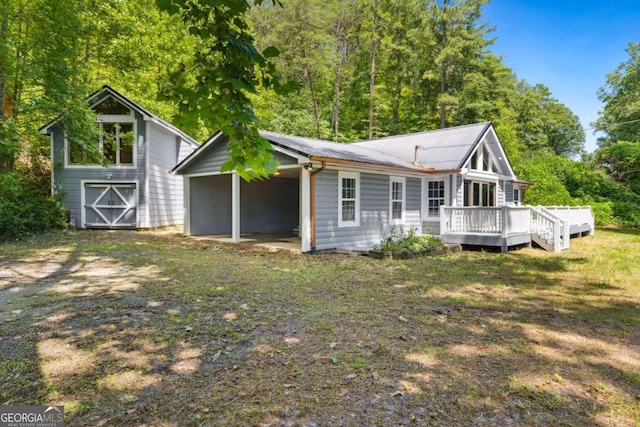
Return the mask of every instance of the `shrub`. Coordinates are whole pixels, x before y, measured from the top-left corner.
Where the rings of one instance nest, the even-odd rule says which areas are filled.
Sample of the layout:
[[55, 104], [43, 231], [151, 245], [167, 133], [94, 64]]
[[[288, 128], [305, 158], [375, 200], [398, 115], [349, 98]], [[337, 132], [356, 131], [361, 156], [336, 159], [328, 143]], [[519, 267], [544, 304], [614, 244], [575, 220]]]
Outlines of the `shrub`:
[[43, 232], [51, 229], [65, 227], [65, 212], [60, 202], [49, 195], [48, 176], [35, 177], [26, 173], [16, 172], [5, 172], [0, 174], [0, 240], [8, 240], [30, 234]]
[[372, 250], [383, 252], [393, 252], [402, 255], [410, 255], [426, 253], [444, 245], [442, 241], [439, 237], [427, 235], [419, 236], [415, 227], [412, 227], [405, 233], [402, 228], [396, 227], [392, 227], [387, 237], [383, 239], [380, 243], [374, 246]]

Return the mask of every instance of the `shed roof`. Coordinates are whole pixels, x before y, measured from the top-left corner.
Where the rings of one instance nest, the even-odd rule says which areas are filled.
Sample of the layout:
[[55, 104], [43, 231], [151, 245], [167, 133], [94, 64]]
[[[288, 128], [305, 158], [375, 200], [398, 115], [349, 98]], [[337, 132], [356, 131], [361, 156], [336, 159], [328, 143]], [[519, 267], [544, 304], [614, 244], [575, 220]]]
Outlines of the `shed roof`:
[[[198, 146], [200, 145], [197, 141], [181, 130], [150, 112], [140, 105], [132, 101], [114, 89], [107, 85], [104, 85], [101, 89], [94, 92], [87, 98], [87, 102], [91, 104], [97, 97], [105, 93], [107, 93], [115, 98], [120, 102], [132, 109], [138, 112], [143, 116], [144, 120], [150, 121], [155, 123], [175, 134], [181, 136], [185, 141], [194, 146]], [[49, 134], [50, 129], [58, 123], [63, 117], [58, 117], [39, 129], [39, 132], [45, 134]]]

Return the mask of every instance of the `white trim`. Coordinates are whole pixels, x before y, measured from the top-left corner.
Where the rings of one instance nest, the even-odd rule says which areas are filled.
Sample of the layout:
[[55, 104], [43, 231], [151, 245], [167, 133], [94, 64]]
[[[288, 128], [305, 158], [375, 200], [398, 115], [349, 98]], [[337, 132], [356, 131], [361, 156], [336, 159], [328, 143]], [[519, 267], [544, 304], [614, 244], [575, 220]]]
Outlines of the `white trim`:
[[298, 164], [302, 164], [309, 163], [310, 161], [308, 157], [289, 150], [287, 149], [271, 143], [272, 151], [275, 151], [293, 158], [297, 160]]
[[[144, 145], [145, 149], [145, 197], [146, 202], [145, 207], [145, 216], [147, 227], [152, 227], [150, 215], [150, 202], [152, 199], [150, 196], [150, 161], [151, 143], [149, 123], [148, 121], [145, 121], [145, 134], [146, 140], [141, 141]], [[137, 146], [136, 149], [137, 152]]]
[[183, 206], [184, 210], [183, 225], [183, 235], [187, 236], [191, 236], [191, 220], [190, 222], [191, 214], [191, 205], [190, 194], [191, 178], [186, 175], [183, 179]]
[[300, 221], [299, 230], [301, 241], [301, 252], [309, 252], [311, 249], [311, 202], [310, 171], [304, 168], [300, 168], [300, 178], [299, 182], [300, 190]]
[[[406, 177], [390, 176], [389, 179], [389, 225], [400, 225], [405, 223], [406, 215]], [[401, 216], [398, 220], [393, 218], [393, 183], [398, 183], [402, 184], [402, 192], [401, 199], [402, 207]]]
[[[55, 153], [54, 146], [55, 143], [54, 138], [54, 133], [53, 130], [50, 134], [50, 168], [51, 180], [50, 184], [51, 196], [54, 197], [55, 195], [55, 178], [54, 174], [55, 164], [54, 151]], [[63, 148], [63, 152], [64, 154], [64, 150]]]
[[237, 244], [240, 240], [240, 232], [241, 228], [240, 219], [240, 178], [238, 174], [234, 171], [232, 174], [232, 242]]
[[[360, 202], [361, 198], [360, 189], [360, 173], [354, 172], [338, 171], [338, 227], [356, 227], [360, 225]], [[342, 204], [343, 200], [342, 193], [342, 183], [343, 179], [355, 179], [355, 219], [351, 221], [344, 221], [342, 218]]]
[[86, 229], [86, 220], [85, 203], [86, 205], [85, 186], [87, 184], [108, 185], [121, 184], [134, 184], [136, 192], [135, 208], [136, 214], [136, 228], [140, 228], [139, 224], [140, 218], [138, 209], [139, 207], [139, 188], [140, 186], [138, 180], [106, 180], [87, 179], [80, 181], [81, 189], [80, 187], [81, 197], [80, 209], [81, 211], [81, 221], [80, 228]]

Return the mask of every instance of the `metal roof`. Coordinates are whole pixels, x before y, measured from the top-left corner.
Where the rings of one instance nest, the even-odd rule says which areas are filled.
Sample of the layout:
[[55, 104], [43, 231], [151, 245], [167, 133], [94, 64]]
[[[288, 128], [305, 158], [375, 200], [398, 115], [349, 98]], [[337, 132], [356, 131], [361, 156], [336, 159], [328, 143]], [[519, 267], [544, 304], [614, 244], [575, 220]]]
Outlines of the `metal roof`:
[[[104, 85], [101, 89], [93, 93], [87, 98], [87, 102], [90, 103], [98, 96], [106, 92], [127, 106], [137, 111], [143, 116], [144, 120], [149, 120], [165, 128], [171, 132], [180, 136], [188, 143], [196, 147], [200, 145], [197, 141], [187, 134], [173, 125], [160, 118], [143, 107], [121, 94], [119, 92], [107, 85]], [[39, 129], [39, 133], [48, 134], [50, 128], [60, 121], [63, 117], [58, 117]]]
[[490, 122], [480, 123], [405, 135], [387, 137], [375, 140], [362, 141], [349, 144], [351, 146], [377, 150], [399, 159], [413, 163], [416, 162], [419, 167], [429, 169], [441, 170], [458, 169], [462, 168], [473, 149], [491, 126]]
[[260, 135], [272, 143], [285, 148], [295, 151], [308, 157], [317, 157], [379, 165], [389, 166], [422, 171], [424, 168], [416, 165], [410, 160], [406, 160], [395, 157], [379, 150], [357, 145], [358, 144], [339, 143], [303, 137], [285, 135], [266, 131], [260, 131]]

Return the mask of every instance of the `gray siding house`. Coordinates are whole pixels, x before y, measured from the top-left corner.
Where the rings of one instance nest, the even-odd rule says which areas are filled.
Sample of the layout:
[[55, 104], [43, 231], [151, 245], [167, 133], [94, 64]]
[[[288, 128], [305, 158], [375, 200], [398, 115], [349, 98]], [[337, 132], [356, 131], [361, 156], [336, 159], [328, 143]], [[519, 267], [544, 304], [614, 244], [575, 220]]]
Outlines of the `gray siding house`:
[[[214, 135], [173, 169], [172, 173], [184, 177], [185, 210], [184, 235], [230, 235], [233, 241], [240, 241], [240, 236], [254, 233], [298, 235], [302, 252], [333, 249], [369, 250], [395, 227], [405, 230], [413, 228], [420, 234], [443, 234], [442, 228], [461, 220], [450, 217], [443, 219], [444, 207], [499, 209], [503, 206], [517, 206], [521, 204], [524, 187], [529, 184], [517, 179], [491, 123], [482, 123], [439, 130], [352, 143], [338, 143], [261, 131], [261, 136], [271, 142], [279, 166], [276, 175], [263, 181], [244, 182], [236, 173], [221, 173], [221, 166], [227, 159], [226, 137], [221, 134]], [[483, 213], [478, 218], [486, 219]]]
[[102, 154], [108, 159], [108, 166], [104, 166], [78, 146], [74, 146], [67, 139], [60, 119], [55, 120], [40, 129], [41, 133], [51, 136], [51, 150], [52, 192], [65, 191], [64, 204], [69, 211], [71, 224], [76, 228], [105, 228], [109, 229], [128, 228], [155, 228], [183, 223], [184, 213], [182, 176], [169, 175], [168, 171], [194, 151], [199, 145], [196, 141], [172, 125], [162, 120], [108, 86], [104, 87], [88, 97], [88, 103], [96, 114], [100, 137], [96, 142]]

